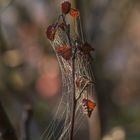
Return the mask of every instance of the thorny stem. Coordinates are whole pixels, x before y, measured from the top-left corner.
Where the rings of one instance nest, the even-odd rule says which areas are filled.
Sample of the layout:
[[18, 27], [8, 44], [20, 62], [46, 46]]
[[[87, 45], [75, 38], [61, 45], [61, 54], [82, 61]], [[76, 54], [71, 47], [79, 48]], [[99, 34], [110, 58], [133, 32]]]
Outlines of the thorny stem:
[[70, 133], [69, 140], [73, 140], [73, 136], [74, 132], [73, 134], [74, 130], [75, 116], [76, 107], [77, 101], [75, 95], [76, 94], [75, 89], [75, 59], [76, 49], [74, 49], [74, 52], [72, 58], [72, 79], [73, 83], [72, 81], [73, 86], [72, 101], [72, 109], [71, 124]]

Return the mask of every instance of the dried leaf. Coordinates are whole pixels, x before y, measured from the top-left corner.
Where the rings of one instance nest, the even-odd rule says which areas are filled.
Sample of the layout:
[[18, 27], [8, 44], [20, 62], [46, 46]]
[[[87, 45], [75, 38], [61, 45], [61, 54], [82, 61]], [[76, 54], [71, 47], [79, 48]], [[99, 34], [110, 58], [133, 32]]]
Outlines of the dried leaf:
[[86, 112], [86, 113], [88, 116], [89, 118], [91, 116], [92, 112], [96, 106], [96, 104], [92, 101], [88, 99], [85, 99], [85, 97], [82, 101], [83, 107]]
[[55, 26], [53, 25], [49, 25], [46, 32], [47, 38], [52, 41], [54, 40], [56, 29], [55, 31]]
[[92, 47], [91, 46], [89, 43], [85, 42], [84, 45], [79, 49], [85, 54], [90, 54], [91, 51], [94, 51], [94, 48]]
[[80, 14], [79, 10], [71, 8], [70, 13], [70, 14], [72, 17], [76, 17], [80, 16]]
[[67, 14], [70, 12], [71, 7], [71, 3], [68, 1], [64, 1], [61, 5], [61, 9], [62, 13]]
[[57, 53], [63, 57], [64, 59], [69, 60], [71, 58], [72, 54], [72, 48], [67, 46], [62, 46], [64, 47], [60, 47], [56, 48]]

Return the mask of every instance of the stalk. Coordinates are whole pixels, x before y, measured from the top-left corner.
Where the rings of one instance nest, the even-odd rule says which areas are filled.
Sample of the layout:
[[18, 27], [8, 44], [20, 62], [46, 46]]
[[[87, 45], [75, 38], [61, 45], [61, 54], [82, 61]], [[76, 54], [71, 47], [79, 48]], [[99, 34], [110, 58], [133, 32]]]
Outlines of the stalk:
[[77, 102], [76, 98], [75, 94], [76, 96], [75, 85], [75, 59], [76, 49], [74, 49], [74, 52], [72, 58], [72, 78], [73, 84], [72, 82], [73, 86], [72, 101], [72, 111], [71, 122], [69, 140], [73, 140], [74, 135], [74, 131], [75, 117], [76, 106]]

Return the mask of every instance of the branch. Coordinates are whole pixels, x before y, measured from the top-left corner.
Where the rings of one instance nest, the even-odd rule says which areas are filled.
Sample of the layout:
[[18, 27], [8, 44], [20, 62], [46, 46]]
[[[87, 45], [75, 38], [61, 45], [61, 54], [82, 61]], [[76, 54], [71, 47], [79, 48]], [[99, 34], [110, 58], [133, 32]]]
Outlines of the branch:
[[72, 101], [72, 110], [71, 123], [71, 127], [70, 131], [69, 140], [73, 140], [73, 138], [74, 132], [73, 134], [74, 131], [75, 117], [76, 105], [77, 101], [75, 95], [76, 95], [75, 84], [75, 62], [76, 48], [73, 48], [72, 64], [72, 82], [73, 86]]
[[80, 99], [83, 92], [88, 85], [88, 84], [92, 83], [93, 84], [95, 83], [91, 81], [87, 81], [86, 83], [80, 92], [79, 95], [76, 100], [77, 101]]

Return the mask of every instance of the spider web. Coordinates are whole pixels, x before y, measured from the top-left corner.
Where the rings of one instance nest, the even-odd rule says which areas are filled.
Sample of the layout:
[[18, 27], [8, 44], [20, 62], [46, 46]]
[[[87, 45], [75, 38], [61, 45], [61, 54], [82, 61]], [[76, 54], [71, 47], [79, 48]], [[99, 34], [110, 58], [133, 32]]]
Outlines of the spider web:
[[[70, 132], [71, 119], [72, 107], [73, 100], [72, 95], [73, 90], [72, 67], [72, 59], [68, 60], [66, 60], [56, 52], [56, 49], [61, 46], [67, 45], [68, 46], [72, 45], [73, 47], [77, 45], [75, 43], [76, 37], [75, 39], [71, 33], [70, 37], [71, 43], [70, 45], [69, 39], [66, 32], [61, 28], [57, 27], [54, 40], [50, 42], [56, 54], [58, 60], [62, 75], [62, 85], [63, 83], [62, 92], [62, 96], [56, 112], [53, 119], [52, 120], [45, 131], [41, 134], [40, 140], [68, 140]], [[80, 97], [79, 98], [76, 107], [75, 118], [74, 131], [74, 135], [76, 135], [82, 124], [82, 122], [85, 118], [84, 112], [81, 103], [83, 98], [88, 98], [92, 99], [94, 90], [94, 84], [90, 84], [83, 89], [83, 88], [84, 87], [77, 88], [76, 86], [76, 98]], [[88, 84], [88, 81], [93, 81], [94, 79], [93, 70], [92, 72], [91, 62], [89, 61], [91, 58], [87, 56], [86, 58], [83, 54], [81, 54], [80, 50], [77, 50], [75, 56], [75, 76], [76, 78], [81, 77], [85, 77], [88, 79], [87, 82]], [[83, 90], [82, 93], [81, 95], [81, 90]]]
[[[75, 42], [77, 34], [81, 34], [75, 32], [71, 34], [70, 39], [72, 44], [70, 44], [69, 39], [66, 32], [62, 30], [62, 29], [58, 27], [56, 31], [55, 37], [54, 41], [50, 42], [56, 54], [60, 67], [62, 75], [63, 86], [62, 89], [62, 96], [55, 114], [48, 126], [42, 134], [40, 138], [40, 140], [67, 140], [69, 136], [70, 132], [71, 119], [72, 105], [73, 100], [72, 95], [73, 84], [72, 79], [72, 66], [71, 68], [72, 62], [70, 58], [70, 60], [66, 60], [61, 56], [57, 54], [56, 49], [57, 48], [64, 45], [68, 46], [73, 45], [71, 46], [76, 46]], [[89, 81], [93, 81], [94, 77], [92, 69], [91, 64], [89, 61], [90, 58], [86, 57], [85, 56], [80, 54], [80, 50], [76, 50], [75, 67], [75, 75], [77, 79], [79, 76], [83, 77], [83, 76], [87, 78]], [[83, 121], [85, 118], [84, 111], [83, 111], [81, 103], [83, 98], [92, 98], [94, 90], [94, 86], [93, 84], [89, 84], [83, 91], [81, 95], [82, 95], [79, 99], [77, 103], [75, 115], [74, 135], [76, 135], [81, 126]], [[6, 8], [10, 6], [14, 1], [15, 0], [10, 0], [6, 7], [0, 9], [0, 16]], [[76, 88], [76, 97], [79, 97], [80, 91], [81, 93], [82, 88]], [[75, 26], [75, 30], [77, 31], [77, 29]], [[83, 40], [83, 35], [82, 38]]]

